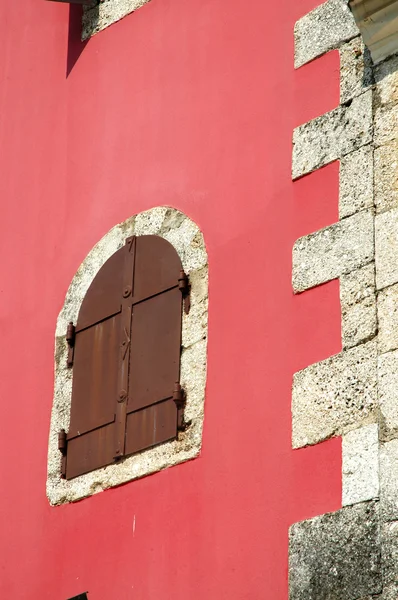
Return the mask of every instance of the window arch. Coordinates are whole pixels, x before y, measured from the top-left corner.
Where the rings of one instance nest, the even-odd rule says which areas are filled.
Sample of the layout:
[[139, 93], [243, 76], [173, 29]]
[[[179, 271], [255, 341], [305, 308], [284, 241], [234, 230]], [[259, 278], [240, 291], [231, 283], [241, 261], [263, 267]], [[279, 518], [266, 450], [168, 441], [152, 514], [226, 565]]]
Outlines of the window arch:
[[[175, 209], [159, 207], [136, 216], [111, 230], [88, 255], [73, 279], [57, 323], [54, 398], [49, 441], [47, 492], [51, 505], [69, 502], [195, 457], [200, 451], [202, 433], [206, 366], [207, 322], [207, 257], [201, 232], [193, 222]], [[61, 440], [62, 458], [58, 448], [58, 435], [63, 429], [68, 433]], [[73, 334], [65, 335], [69, 321], [76, 324]], [[187, 275], [189, 276], [190, 296], [187, 302]]]

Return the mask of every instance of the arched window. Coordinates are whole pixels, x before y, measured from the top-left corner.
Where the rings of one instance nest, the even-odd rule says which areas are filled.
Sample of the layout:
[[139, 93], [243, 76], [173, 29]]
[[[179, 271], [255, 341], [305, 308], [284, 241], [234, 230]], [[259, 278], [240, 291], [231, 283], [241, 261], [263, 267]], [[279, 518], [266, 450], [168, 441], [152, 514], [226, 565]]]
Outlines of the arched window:
[[72, 397], [69, 432], [60, 436], [60, 449], [64, 455], [63, 473], [67, 480], [113, 463], [121, 458], [176, 438], [178, 429], [182, 429], [183, 395], [179, 385], [180, 369], [182, 309], [189, 287], [179, 256], [173, 246], [163, 238], [152, 235], [127, 238], [126, 244], [108, 259], [94, 278], [82, 303], [75, 328], [69, 327], [69, 365], [73, 370]]
[[158, 206], [135, 215], [110, 229], [85, 257], [73, 277], [57, 320], [55, 336], [55, 376], [48, 449], [47, 496], [52, 506], [75, 501], [195, 458], [200, 454], [202, 441], [207, 363], [208, 293], [208, 259], [202, 231], [189, 217], [169, 206]]

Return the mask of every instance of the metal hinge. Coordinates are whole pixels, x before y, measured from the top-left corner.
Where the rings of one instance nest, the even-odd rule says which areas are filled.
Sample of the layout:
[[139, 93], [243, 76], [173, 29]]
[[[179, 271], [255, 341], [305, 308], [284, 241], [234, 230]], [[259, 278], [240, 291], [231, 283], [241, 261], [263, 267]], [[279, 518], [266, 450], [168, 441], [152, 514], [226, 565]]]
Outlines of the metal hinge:
[[179, 288], [182, 294], [184, 305], [184, 312], [188, 315], [190, 308], [190, 292], [191, 288], [188, 277], [182, 269], [179, 276], [178, 281]]
[[72, 322], [70, 322], [67, 327], [66, 338], [67, 343], [69, 348], [68, 347], [67, 367], [69, 368], [73, 366], [74, 355], [75, 335], [75, 327]]
[[176, 404], [177, 408], [177, 431], [185, 431], [190, 424], [190, 422], [186, 422], [184, 418], [184, 410], [186, 402], [186, 397], [185, 392], [182, 388], [179, 382], [176, 382], [174, 386], [173, 399]]
[[61, 477], [64, 478], [66, 477], [66, 465], [67, 443], [67, 435], [65, 429], [61, 429], [58, 434], [58, 448], [62, 455], [61, 470]]

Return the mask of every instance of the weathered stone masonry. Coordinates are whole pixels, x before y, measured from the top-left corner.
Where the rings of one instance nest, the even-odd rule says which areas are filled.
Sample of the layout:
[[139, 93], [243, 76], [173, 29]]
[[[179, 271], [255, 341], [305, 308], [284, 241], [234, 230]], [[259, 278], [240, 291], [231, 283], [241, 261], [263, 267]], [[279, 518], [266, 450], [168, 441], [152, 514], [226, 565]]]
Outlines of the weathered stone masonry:
[[294, 180], [334, 161], [340, 161], [339, 222], [297, 240], [293, 249], [293, 288], [296, 293], [339, 277], [342, 320], [342, 352], [294, 374], [292, 397], [292, 445], [296, 448], [321, 442], [333, 436], [341, 435], [343, 441], [342, 510], [294, 524], [290, 531], [290, 561], [289, 576], [291, 600], [396, 600], [398, 596], [398, 56], [394, 56], [375, 66], [362, 42], [346, 0], [329, 0], [297, 21], [295, 29], [295, 66], [299, 67], [333, 49], [339, 49], [341, 59], [340, 106], [328, 113], [300, 126], [294, 131], [292, 169]]

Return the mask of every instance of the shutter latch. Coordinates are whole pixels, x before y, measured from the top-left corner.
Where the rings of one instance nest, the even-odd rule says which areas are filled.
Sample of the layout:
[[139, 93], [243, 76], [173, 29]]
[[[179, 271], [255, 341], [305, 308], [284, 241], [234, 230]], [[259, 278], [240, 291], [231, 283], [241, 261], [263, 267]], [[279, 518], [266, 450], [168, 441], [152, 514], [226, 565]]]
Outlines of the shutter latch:
[[62, 455], [61, 472], [61, 477], [64, 478], [66, 477], [66, 465], [67, 443], [67, 435], [65, 429], [61, 429], [58, 434], [58, 448]]
[[184, 417], [184, 411], [186, 400], [186, 395], [179, 382], [176, 382], [174, 386], [173, 399], [176, 404], [177, 408], [177, 431], [185, 431], [190, 424], [190, 423], [185, 422]]
[[75, 327], [71, 321], [67, 326], [66, 339], [69, 348], [68, 350], [67, 365], [69, 368], [73, 366], [74, 353], [75, 335]]
[[184, 304], [184, 312], [188, 315], [190, 308], [190, 290], [191, 288], [188, 277], [182, 269], [179, 276], [178, 281], [179, 288], [182, 293], [183, 300]]

